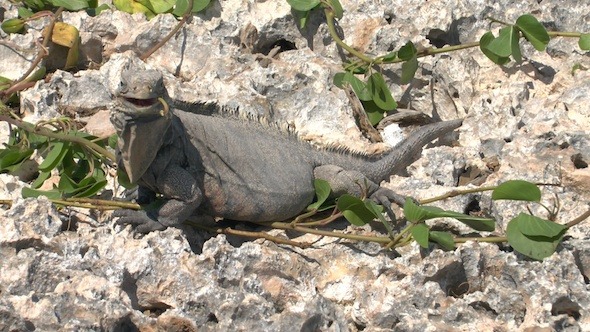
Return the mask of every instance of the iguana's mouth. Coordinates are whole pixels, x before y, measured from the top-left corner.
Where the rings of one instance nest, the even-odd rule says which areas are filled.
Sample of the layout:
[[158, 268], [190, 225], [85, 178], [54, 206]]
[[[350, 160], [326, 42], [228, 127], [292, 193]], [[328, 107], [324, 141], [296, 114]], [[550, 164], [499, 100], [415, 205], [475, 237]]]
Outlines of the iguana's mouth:
[[159, 98], [140, 99], [128, 97], [123, 97], [124, 100], [129, 103], [139, 107], [147, 107], [152, 106], [157, 103], [159, 102], [158, 99]]

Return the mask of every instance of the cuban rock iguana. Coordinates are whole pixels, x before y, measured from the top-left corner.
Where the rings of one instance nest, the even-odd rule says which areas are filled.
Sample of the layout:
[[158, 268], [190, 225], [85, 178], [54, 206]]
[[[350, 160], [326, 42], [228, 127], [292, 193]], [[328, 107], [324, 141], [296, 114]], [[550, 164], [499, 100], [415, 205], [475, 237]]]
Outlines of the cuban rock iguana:
[[126, 70], [122, 74], [117, 101], [111, 111], [111, 120], [118, 133], [118, 164], [123, 167], [131, 182], [139, 185], [139, 204], [158, 193], [166, 200], [159, 208], [143, 211], [119, 210], [116, 214], [119, 218], [118, 223], [136, 225], [136, 231], [145, 233], [173, 226], [177, 227], [191, 215], [205, 215], [243, 221], [281, 221], [299, 215], [314, 199], [314, 178], [328, 181], [336, 197], [345, 193], [358, 196], [365, 193], [380, 203], [395, 201], [399, 204], [400, 197], [387, 188], [380, 188], [379, 183], [391, 175], [404, 169], [420, 155], [423, 145], [459, 127], [463, 121], [459, 119], [422, 126], [390, 151], [379, 157], [372, 157], [342, 149], [318, 149], [290, 134], [271, 126], [260, 124], [252, 120], [206, 114], [199, 114], [199, 105], [188, 111], [168, 106], [162, 98], [167, 96], [161, 73], [155, 70]]

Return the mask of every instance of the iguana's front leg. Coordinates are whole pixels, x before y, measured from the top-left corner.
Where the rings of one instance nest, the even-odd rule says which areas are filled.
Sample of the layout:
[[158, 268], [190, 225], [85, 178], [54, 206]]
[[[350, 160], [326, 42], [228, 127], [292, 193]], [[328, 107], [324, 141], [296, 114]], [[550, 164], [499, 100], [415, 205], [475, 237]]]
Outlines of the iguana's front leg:
[[114, 215], [119, 217], [118, 224], [130, 224], [136, 226], [135, 230], [140, 233], [148, 233], [155, 230], [162, 230], [168, 227], [178, 227], [198, 208], [203, 199], [203, 194], [193, 176], [183, 168], [176, 166], [168, 166], [162, 173], [157, 175], [156, 184], [157, 190], [165, 197], [169, 198], [165, 203], [158, 208], [139, 211], [121, 210], [116, 211]]
[[333, 195], [337, 197], [345, 194], [349, 194], [357, 197], [361, 197], [365, 195], [377, 203], [383, 205], [387, 213], [391, 220], [395, 220], [395, 216], [390, 206], [392, 202], [402, 207], [405, 201], [405, 197], [398, 194], [389, 189], [381, 187], [364, 176], [361, 172], [355, 171], [347, 170], [335, 165], [325, 165], [314, 168], [314, 178], [327, 181], [330, 185]]

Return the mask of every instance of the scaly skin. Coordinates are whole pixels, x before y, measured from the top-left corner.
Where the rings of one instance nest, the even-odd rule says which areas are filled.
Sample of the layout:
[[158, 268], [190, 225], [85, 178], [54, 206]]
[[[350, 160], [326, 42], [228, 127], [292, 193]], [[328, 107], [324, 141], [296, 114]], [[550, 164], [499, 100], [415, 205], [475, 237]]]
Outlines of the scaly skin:
[[118, 213], [120, 223], [137, 225], [136, 231], [147, 232], [179, 225], [190, 216], [196, 214], [248, 221], [278, 221], [291, 218], [299, 214], [311, 203], [314, 196], [313, 179], [328, 180], [335, 195], [347, 193], [358, 196], [365, 192], [380, 203], [394, 201], [398, 203], [404, 199], [389, 190], [379, 187], [378, 183], [394, 173], [402, 170], [417, 158], [425, 144], [459, 127], [462, 121], [456, 120], [426, 125], [415, 131], [411, 136], [380, 158], [373, 158], [344, 151], [319, 150], [293, 136], [271, 127], [232, 117], [222, 117], [201, 113], [198, 104], [188, 112], [172, 107], [171, 112], [163, 112], [162, 104], [155, 98], [167, 96], [160, 73], [148, 69], [123, 72], [118, 104], [113, 109], [111, 118], [119, 133], [120, 166], [124, 167], [131, 181], [139, 183], [140, 197], [153, 197], [155, 192], [160, 194], [167, 200], [161, 207], [146, 211], [123, 211]]

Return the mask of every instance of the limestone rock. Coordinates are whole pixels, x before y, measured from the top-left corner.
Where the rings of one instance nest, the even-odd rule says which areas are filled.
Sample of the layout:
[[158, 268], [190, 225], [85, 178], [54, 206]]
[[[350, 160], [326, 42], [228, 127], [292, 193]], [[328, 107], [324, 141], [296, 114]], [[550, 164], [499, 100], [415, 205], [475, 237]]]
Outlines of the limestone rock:
[[[425, 250], [414, 244], [390, 252], [374, 244], [274, 231], [275, 235], [313, 243], [306, 250], [261, 240], [250, 241], [187, 229], [169, 229], [139, 237], [129, 229], [114, 225], [108, 213], [55, 209], [47, 199], [19, 199], [23, 184], [16, 177], [1, 174], [0, 197], [13, 199], [13, 206], [0, 208], [0, 330], [19, 331], [83, 330], [208, 331], [247, 330], [300, 331], [553, 331], [584, 331], [590, 329], [590, 226], [585, 222], [572, 228], [555, 254], [539, 263], [514, 252], [508, 245], [469, 242], [448, 253], [433, 246]], [[590, 60], [573, 39], [554, 39], [545, 54], [526, 48], [526, 61], [501, 68], [488, 61], [477, 49], [423, 58], [413, 83], [400, 86], [400, 66], [381, 67], [400, 105], [442, 119], [466, 117], [454, 145], [432, 144], [404, 175], [396, 175], [383, 185], [403, 194], [424, 198], [475, 185], [494, 185], [512, 178], [552, 184], [543, 188], [543, 203], [551, 207], [553, 193], [558, 195], [561, 208], [558, 222], [568, 222], [587, 210], [590, 199], [590, 96]], [[387, 150], [386, 144], [372, 145], [361, 137], [344, 92], [332, 85], [333, 75], [340, 71], [345, 54], [330, 38], [322, 11], [311, 12], [306, 29], [299, 29], [286, 1], [217, 0], [151, 57], [146, 65], [162, 71], [172, 97], [188, 101], [213, 101], [294, 126], [301, 136], [318, 144], [339, 144], [367, 152]], [[532, 13], [550, 29], [590, 32], [589, 5], [583, 1], [463, 1], [453, 0], [381, 2], [341, 0], [345, 13], [337, 27], [347, 43], [372, 56], [387, 53], [412, 40], [419, 48], [476, 41], [489, 27], [488, 16], [512, 22], [522, 13]], [[30, 121], [65, 114], [90, 125], [104, 122], [123, 67], [171, 31], [178, 20], [168, 13], [148, 21], [142, 16], [112, 10], [91, 18], [86, 12], [64, 13], [62, 19], [81, 30], [80, 72], [54, 71], [50, 78], [21, 93], [21, 110]], [[18, 50], [33, 50], [47, 19], [33, 22], [25, 35], [0, 35], [0, 75], [16, 79], [25, 72], [35, 54]], [[454, 198], [437, 204], [442, 208], [460, 211], [472, 208], [499, 219], [494, 234], [502, 234], [510, 218], [528, 207], [520, 202], [492, 202], [486, 194]], [[442, 220], [431, 224], [464, 236], [472, 231], [458, 221]], [[4, 18], [16, 17], [16, 4], [1, 0]], [[345, 232], [366, 233], [371, 229], [338, 225]], [[545, 210], [530, 204], [536, 215], [545, 216]], [[280, 51], [271, 58], [268, 53], [278, 46]], [[108, 126], [97, 128], [108, 134]]]

